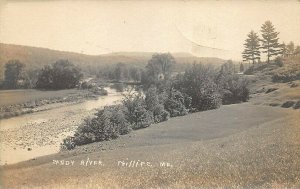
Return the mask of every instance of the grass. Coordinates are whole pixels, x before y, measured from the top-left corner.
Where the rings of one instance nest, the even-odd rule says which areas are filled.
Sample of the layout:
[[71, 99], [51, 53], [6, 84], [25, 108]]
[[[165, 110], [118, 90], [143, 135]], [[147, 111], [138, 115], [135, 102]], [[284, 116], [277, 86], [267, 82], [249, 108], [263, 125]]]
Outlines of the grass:
[[[145, 188], [284, 188], [298, 188], [300, 184], [300, 158], [300, 136], [299, 119], [296, 112], [291, 110], [259, 106], [252, 106], [244, 104], [224, 106], [221, 109], [191, 114], [187, 116], [175, 118], [146, 129], [135, 131], [130, 137], [126, 136], [118, 141], [107, 141], [111, 144], [106, 151], [102, 151], [94, 144], [85, 146], [88, 150], [70, 152], [56, 155], [2, 168], [3, 186], [37, 188]], [[167, 168], [156, 166], [152, 168], [130, 168], [116, 166], [116, 162], [127, 158], [137, 160], [153, 162], [153, 166], [160, 161], [165, 161], [173, 164], [174, 168]], [[88, 158], [96, 160], [100, 159], [107, 165], [102, 167], [94, 166], [85, 167], [79, 166], [54, 166], [51, 160], [56, 159], [74, 160], [78, 163]], [[117, 147], [124, 143], [126, 147]]]
[[54, 91], [45, 91], [29, 89], [25, 90], [21, 89], [22, 90], [0, 90], [0, 97], [1, 101], [0, 102], [0, 106], [4, 106], [17, 104], [21, 104], [29, 102], [43, 99], [60, 98], [67, 97], [65, 96], [78, 94], [82, 91], [80, 91], [76, 89], [60, 90]]
[[44, 105], [49, 104], [67, 102], [71, 102], [81, 100], [86, 97], [93, 97], [92, 92], [85, 90], [70, 89], [66, 90], [48, 91], [44, 91], [29, 89], [25, 90], [0, 90], [0, 119], [12, 117], [34, 112], [34, 108], [37, 108]]
[[[282, 68], [274, 63], [258, 65], [254, 65], [254, 69], [251, 70], [254, 75], [246, 76], [250, 78], [251, 82], [250, 88], [252, 95], [252, 103], [256, 104], [260, 104], [274, 106], [280, 106], [287, 107], [287, 101], [292, 101], [296, 102], [300, 101], [300, 56], [292, 57], [284, 58]], [[296, 107], [293, 109], [297, 109], [297, 105]]]
[[281, 67], [273, 61], [269, 64], [265, 63], [260, 64], [256, 64], [252, 66], [247, 70], [245, 72], [246, 75], [267, 75], [272, 77], [272, 81], [275, 82], [288, 82], [298, 80], [300, 79], [300, 56], [294, 56], [296, 57], [291, 57], [283, 58], [283, 62]]

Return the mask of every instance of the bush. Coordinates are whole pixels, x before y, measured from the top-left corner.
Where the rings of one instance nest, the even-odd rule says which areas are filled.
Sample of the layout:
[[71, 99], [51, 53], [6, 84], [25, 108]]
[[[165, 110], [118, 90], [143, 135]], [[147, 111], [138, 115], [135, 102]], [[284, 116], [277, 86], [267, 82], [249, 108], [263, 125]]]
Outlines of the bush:
[[167, 99], [164, 104], [165, 105], [165, 109], [169, 112], [171, 117], [182, 116], [188, 114], [188, 110], [185, 106], [185, 98], [183, 94], [177, 90], [174, 90], [174, 89], [170, 91]]
[[250, 90], [249, 92], [248, 85], [249, 83], [247, 79], [243, 78], [243, 76], [237, 75], [235, 74], [233, 69], [233, 65], [226, 63], [221, 66], [221, 70], [220, 70], [216, 79], [216, 82], [218, 86], [219, 92], [221, 96], [222, 100], [222, 104], [228, 104], [244, 102], [248, 100], [249, 98]]
[[282, 67], [283, 65], [283, 61], [281, 57], [276, 57], [275, 61], [274, 61], [277, 66]]
[[76, 145], [74, 141], [74, 137], [72, 137], [68, 136], [67, 138], [63, 139], [63, 143], [61, 143], [60, 148], [62, 150], [71, 150], [75, 148], [76, 146]]
[[169, 119], [170, 115], [170, 113], [169, 112], [165, 110], [164, 106], [161, 104], [159, 104], [155, 106], [152, 113], [153, 113], [153, 118], [155, 123], [164, 122], [162, 121], [167, 121]]
[[244, 73], [246, 75], [253, 75], [254, 73], [254, 66], [250, 66]]
[[300, 80], [300, 64], [289, 64], [291, 65], [287, 65], [275, 70], [272, 73], [271, 71], [272, 77], [272, 81], [275, 82], [288, 82], [298, 80]]
[[152, 112], [153, 118], [155, 123], [157, 123], [168, 120], [169, 116], [169, 112], [166, 111], [163, 104], [164, 101], [160, 101], [157, 91], [156, 87], [152, 87], [147, 90], [145, 100], [146, 106], [148, 111]]
[[76, 146], [82, 145], [94, 142], [108, 140], [117, 138], [119, 135], [123, 135], [129, 133], [131, 129], [126, 119], [124, 114], [125, 110], [122, 105], [118, 105], [114, 106], [108, 106], [101, 110], [96, 113], [94, 118], [89, 118], [85, 119], [83, 124], [78, 127], [73, 137], [69, 137], [64, 140], [61, 148], [64, 149], [68, 149], [68, 150], [72, 149]]
[[219, 108], [221, 104], [221, 96], [219, 92], [217, 84], [215, 83], [216, 71], [214, 68], [208, 65], [194, 64], [192, 68], [187, 69], [183, 75], [178, 75], [174, 82], [174, 86], [177, 90], [191, 98], [191, 103], [190, 108], [199, 111], [203, 111], [212, 109]]
[[222, 101], [223, 104], [229, 104], [245, 102], [250, 99], [249, 98], [250, 92], [248, 88], [248, 84], [249, 84], [248, 80], [237, 75], [228, 75], [224, 77], [222, 81], [219, 81], [219, 86], [221, 91]]
[[152, 112], [147, 110], [146, 102], [141, 93], [130, 93], [125, 95], [124, 94], [124, 99], [122, 103], [126, 109], [125, 113], [127, 121], [130, 123], [133, 129], [138, 129], [147, 127], [151, 125], [154, 121]]

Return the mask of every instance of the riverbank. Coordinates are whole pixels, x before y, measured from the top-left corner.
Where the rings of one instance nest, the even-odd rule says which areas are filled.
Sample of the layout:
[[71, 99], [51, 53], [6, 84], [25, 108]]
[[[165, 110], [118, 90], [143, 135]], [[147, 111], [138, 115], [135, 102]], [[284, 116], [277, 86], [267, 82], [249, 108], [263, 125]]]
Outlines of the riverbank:
[[0, 107], [0, 119], [13, 117], [29, 113], [37, 112], [46, 110], [56, 108], [70, 104], [80, 103], [88, 99], [95, 99], [98, 97], [94, 93], [88, 90], [71, 89], [65, 90], [49, 91], [45, 91], [29, 89], [27, 90], [4, 90], [0, 91], [0, 96], [1, 100]]

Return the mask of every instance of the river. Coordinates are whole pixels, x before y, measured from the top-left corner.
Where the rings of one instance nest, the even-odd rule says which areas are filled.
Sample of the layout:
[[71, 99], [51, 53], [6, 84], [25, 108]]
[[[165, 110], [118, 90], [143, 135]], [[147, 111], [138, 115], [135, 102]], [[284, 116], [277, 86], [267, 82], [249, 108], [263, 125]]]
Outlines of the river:
[[26, 114], [21, 116], [0, 120], [0, 132], [1, 142], [0, 161], [0, 165], [11, 164], [35, 158], [40, 156], [47, 155], [59, 152], [60, 148], [60, 143], [68, 136], [72, 135], [78, 126], [82, 123], [83, 119], [94, 114], [98, 108], [102, 108], [105, 106], [119, 103], [122, 98], [122, 94], [110, 88], [105, 88], [108, 92], [108, 96], [101, 96], [96, 100], [88, 100], [84, 102], [75, 104], [69, 104], [52, 109], [47, 110], [30, 114]]

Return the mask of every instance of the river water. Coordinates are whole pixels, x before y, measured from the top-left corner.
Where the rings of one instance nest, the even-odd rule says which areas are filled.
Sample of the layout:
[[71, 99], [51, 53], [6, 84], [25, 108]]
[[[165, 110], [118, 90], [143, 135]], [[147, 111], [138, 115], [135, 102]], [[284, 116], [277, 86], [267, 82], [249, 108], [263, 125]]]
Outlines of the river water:
[[1, 139], [0, 161], [0, 165], [11, 164], [35, 158], [41, 156], [47, 155], [59, 152], [60, 148], [60, 144], [64, 138], [72, 135], [78, 126], [86, 116], [94, 113], [98, 108], [102, 108], [105, 106], [119, 103], [122, 98], [122, 94], [110, 88], [105, 88], [108, 92], [108, 96], [101, 96], [96, 100], [88, 100], [84, 102], [75, 104], [70, 104], [43, 111], [11, 118], [0, 120], [0, 135]]

